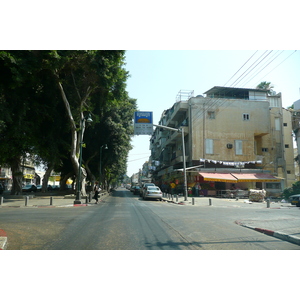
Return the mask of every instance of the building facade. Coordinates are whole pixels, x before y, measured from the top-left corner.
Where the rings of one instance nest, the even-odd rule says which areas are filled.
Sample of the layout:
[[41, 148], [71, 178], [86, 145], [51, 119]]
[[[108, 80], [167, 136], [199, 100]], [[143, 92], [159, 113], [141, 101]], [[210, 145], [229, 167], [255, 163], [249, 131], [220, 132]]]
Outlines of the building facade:
[[165, 129], [156, 128], [150, 140], [151, 160], [157, 166], [152, 175], [154, 180], [163, 190], [176, 186], [178, 192], [182, 191], [183, 181], [182, 171], [183, 167], [183, 147], [185, 147], [185, 158], [189, 191], [194, 190], [200, 186], [203, 193], [213, 195], [231, 189], [237, 189], [246, 190], [252, 188], [264, 189], [271, 195], [279, 194], [283, 188], [291, 185], [295, 180], [292, 128], [292, 115], [290, 111], [282, 108], [281, 93], [269, 96], [266, 90], [222, 87], [214, 87], [205, 93], [205, 97], [192, 95], [186, 100], [179, 100], [169, 109], [164, 111], [159, 122], [160, 125], [176, 128], [182, 128], [184, 132], [184, 143], [181, 133]]

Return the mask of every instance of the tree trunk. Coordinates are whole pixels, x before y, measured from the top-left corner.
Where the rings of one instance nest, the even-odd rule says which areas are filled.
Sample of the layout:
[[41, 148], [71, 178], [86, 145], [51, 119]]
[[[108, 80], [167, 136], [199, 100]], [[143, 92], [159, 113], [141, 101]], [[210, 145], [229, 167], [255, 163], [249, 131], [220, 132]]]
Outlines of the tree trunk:
[[60, 186], [60, 190], [62, 190], [62, 191], [66, 189], [66, 181], [71, 177], [73, 173], [72, 172], [68, 172], [70, 173], [64, 175], [62, 174], [61, 173]]
[[[79, 173], [79, 160], [80, 142], [82, 142], [81, 139], [78, 139], [78, 135], [79, 135], [83, 136], [84, 132], [85, 125], [84, 123], [86, 122], [80, 122], [81, 127], [78, 131], [74, 120], [68, 100], [63, 88], [62, 84], [61, 84], [58, 79], [58, 84], [67, 113], [71, 127], [72, 136], [71, 151], [71, 161], [73, 166], [74, 172], [78, 179]], [[81, 187], [81, 194], [82, 196], [86, 196], [85, 185], [86, 171], [82, 168], [81, 169], [81, 175], [82, 173], [81, 179], [79, 184]], [[81, 113], [80, 120], [83, 120], [83, 113]], [[57, 77], [59, 80], [58, 74], [55, 74]]]
[[22, 194], [22, 181], [23, 173], [21, 169], [21, 159], [19, 156], [12, 161], [10, 165], [12, 172], [12, 176], [13, 182], [12, 184], [11, 195], [17, 195]]
[[48, 166], [43, 178], [42, 191], [42, 192], [46, 192], [48, 188], [48, 184], [49, 178], [54, 167], [54, 165], [55, 164], [51, 163], [49, 164], [48, 165]]

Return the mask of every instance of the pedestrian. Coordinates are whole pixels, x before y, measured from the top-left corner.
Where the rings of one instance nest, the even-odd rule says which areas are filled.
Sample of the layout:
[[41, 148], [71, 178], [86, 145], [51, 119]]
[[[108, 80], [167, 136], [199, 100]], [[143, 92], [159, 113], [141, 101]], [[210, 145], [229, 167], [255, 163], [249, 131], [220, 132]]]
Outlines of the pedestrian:
[[98, 196], [101, 190], [100, 185], [99, 188], [97, 183], [96, 181], [94, 188], [94, 195], [93, 199], [97, 200], [96, 201], [95, 204], [98, 204]]

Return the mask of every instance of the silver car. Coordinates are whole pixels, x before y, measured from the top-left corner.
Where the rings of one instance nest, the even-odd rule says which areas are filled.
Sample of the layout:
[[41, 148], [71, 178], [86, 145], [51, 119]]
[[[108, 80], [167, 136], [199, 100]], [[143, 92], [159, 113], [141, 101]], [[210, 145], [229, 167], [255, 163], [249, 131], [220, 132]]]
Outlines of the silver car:
[[145, 190], [143, 195], [143, 199], [157, 199], [161, 200], [162, 198], [162, 193], [159, 187], [155, 186], [147, 186]]

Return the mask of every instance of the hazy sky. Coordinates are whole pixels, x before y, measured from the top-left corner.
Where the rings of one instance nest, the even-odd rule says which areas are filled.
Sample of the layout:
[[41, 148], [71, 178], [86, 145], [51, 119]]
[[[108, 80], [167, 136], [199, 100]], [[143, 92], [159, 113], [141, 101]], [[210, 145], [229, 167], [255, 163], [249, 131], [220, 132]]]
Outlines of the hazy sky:
[[[163, 111], [171, 107], [175, 103], [177, 94], [181, 90], [193, 90], [195, 95], [202, 95], [214, 86], [229, 86], [249, 88], [254, 88], [262, 81], [267, 81], [273, 83], [275, 92], [282, 92], [283, 107], [288, 107], [295, 101], [300, 99], [300, 51], [290, 50], [257, 50], [239, 50], [235, 51], [223, 50], [130, 50], [126, 52], [126, 68], [132, 76], [128, 79], [127, 88], [130, 97], [137, 99], [138, 109], [144, 111], [152, 111], [154, 124], [158, 124]], [[139, 171], [143, 164], [150, 157], [149, 142], [150, 136], [140, 134], [132, 139], [133, 149], [129, 152], [127, 175], [129, 176]]]

